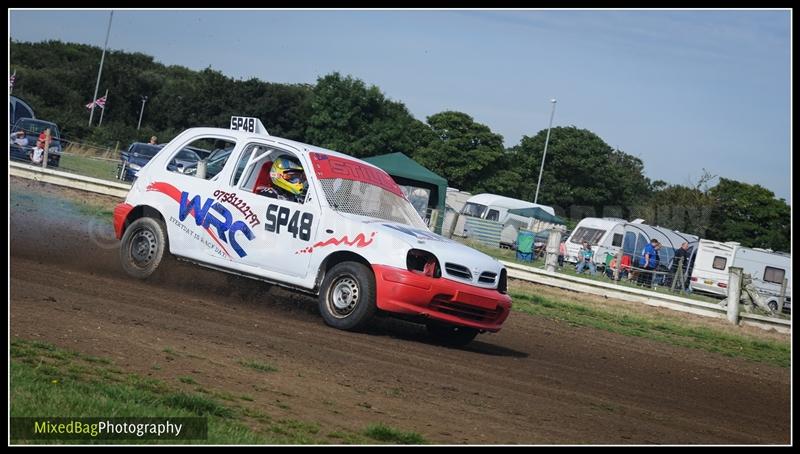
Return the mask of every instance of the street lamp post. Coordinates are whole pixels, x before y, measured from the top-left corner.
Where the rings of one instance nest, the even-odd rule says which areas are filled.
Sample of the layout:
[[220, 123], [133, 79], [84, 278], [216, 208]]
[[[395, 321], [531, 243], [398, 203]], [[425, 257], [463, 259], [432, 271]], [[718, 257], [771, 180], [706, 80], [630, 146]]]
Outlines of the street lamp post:
[[108, 43], [113, 16], [113, 11], [111, 11], [108, 26], [106, 38], [101, 58], [100, 66], [97, 79], [95, 91], [94, 93], [89, 122], [89, 126], [91, 126], [95, 107], [96, 106], [97, 96], [98, 91], [103, 67], [106, 50]]
[[142, 105], [140, 113], [140, 116], [137, 128], [138, 131], [140, 129], [143, 113], [144, 107], [146, 102], [148, 98], [147, 96], [143, 96], [141, 97], [142, 101]]
[[534, 201], [533, 203], [536, 204], [538, 199], [539, 190], [544, 166], [549, 139], [556, 105], [556, 99], [551, 99], [552, 107], [550, 121], [547, 133], [546, 138], [540, 171], [537, 183], [537, 186]]

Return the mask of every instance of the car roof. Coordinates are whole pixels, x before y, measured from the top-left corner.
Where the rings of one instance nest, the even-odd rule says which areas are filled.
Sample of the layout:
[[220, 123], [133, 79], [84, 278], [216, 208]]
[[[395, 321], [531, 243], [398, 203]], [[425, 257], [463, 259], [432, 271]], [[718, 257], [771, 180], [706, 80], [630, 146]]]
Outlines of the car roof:
[[28, 117], [18, 118], [17, 122], [26, 121], [45, 124], [55, 126], [57, 127], [57, 124], [49, 121], [33, 118]]
[[301, 153], [307, 156], [310, 153], [318, 153], [353, 160], [357, 160], [362, 164], [378, 169], [380, 168], [370, 163], [350, 155], [318, 146], [276, 136], [265, 134], [259, 134], [246, 131], [221, 128], [201, 127], [187, 129], [184, 133], [191, 132], [195, 134], [213, 134], [226, 135], [230, 136], [236, 140], [244, 142], [255, 139], [266, 140], [270, 140], [293, 147]]

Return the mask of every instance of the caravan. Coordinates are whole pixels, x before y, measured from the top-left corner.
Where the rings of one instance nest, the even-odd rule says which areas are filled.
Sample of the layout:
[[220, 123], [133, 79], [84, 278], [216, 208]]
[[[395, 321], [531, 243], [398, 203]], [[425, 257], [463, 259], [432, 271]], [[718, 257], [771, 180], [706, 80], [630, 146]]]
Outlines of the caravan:
[[565, 260], [574, 263], [578, 262], [578, 253], [583, 242], [587, 241], [592, 247], [595, 253], [593, 259], [596, 265], [603, 267], [615, 255], [620, 251], [625, 255], [630, 257], [632, 263], [636, 263], [646, 245], [652, 239], [658, 240], [661, 244], [659, 263], [660, 269], [670, 269], [676, 252], [683, 242], [687, 242], [693, 254], [699, 240], [697, 236], [683, 233], [662, 227], [645, 224], [643, 220], [639, 219], [629, 222], [623, 219], [615, 218], [583, 218], [576, 227], [566, 242], [566, 253]]
[[767, 301], [772, 310], [777, 310], [782, 285], [785, 278], [787, 282], [783, 311], [789, 311], [791, 307], [791, 258], [789, 254], [762, 249], [744, 247], [734, 241], [725, 243], [704, 239], [700, 241], [691, 274], [691, 284], [692, 290], [725, 298], [729, 292], [727, 288], [730, 266], [741, 267], [744, 273], [748, 274], [752, 277], [753, 283], [759, 293], [768, 297]]
[[[508, 197], [485, 193], [472, 196], [467, 200], [460, 213], [460, 218], [469, 217], [478, 218], [499, 223], [502, 227], [500, 238], [500, 246], [510, 247], [516, 240], [519, 229], [530, 229], [532, 218], [510, 213], [509, 210], [539, 207], [549, 215], [555, 215], [554, 208]], [[464, 228], [457, 227], [456, 232], [463, 232]]]
[[593, 247], [595, 254], [595, 262], [599, 261], [604, 263], [603, 259], [608, 251], [613, 254], [622, 247], [623, 243], [624, 228], [627, 221], [623, 219], [609, 217], [603, 218], [593, 218], [589, 217], [581, 220], [572, 232], [566, 242], [566, 251], [565, 260], [572, 263], [578, 263], [578, 255], [584, 241], [587, 241]]

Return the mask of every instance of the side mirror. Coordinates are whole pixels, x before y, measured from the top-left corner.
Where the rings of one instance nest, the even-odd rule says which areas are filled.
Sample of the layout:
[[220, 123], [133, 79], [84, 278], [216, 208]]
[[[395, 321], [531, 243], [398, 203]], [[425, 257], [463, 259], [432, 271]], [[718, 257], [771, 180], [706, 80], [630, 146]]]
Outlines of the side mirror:
[[184, 173], [185, 167], [183, 163], [177, 163], [177, 165], [176, 167], [178, 172], [180, 173]]

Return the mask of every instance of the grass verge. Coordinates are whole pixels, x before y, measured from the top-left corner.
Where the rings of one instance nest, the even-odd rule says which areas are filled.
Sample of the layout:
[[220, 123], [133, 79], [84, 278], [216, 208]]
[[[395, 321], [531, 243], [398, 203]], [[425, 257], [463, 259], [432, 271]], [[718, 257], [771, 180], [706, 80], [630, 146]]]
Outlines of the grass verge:
[[[11, 343], [11, 417], [208, 417], [208, 440], [27, 440], [11, 440], [12, 444], [275, 444], [366, 444], [372, 442], [372, 436], [341, 430], [325, 434], [318, 424], [288, 419], [273, 420], [271, 416], [249, 406], [224, 404], [205, 393], [185, 392], [169, 386], [163, 382], [124, 372], [110, 361], [60, 349], [50, 344], [14, 338]], [[385, 441], [414, 440], [405, 433], [392, 429], [398, 434], [407, 436]]]
[[113, 181], [119, 181], [116, 176], [118, 161], [107, 160], [90, 157], [71, 154], [62, 155], [59, 163], [59, 167], [55, 169], [63, 171], [106, 180]]
[[511, 292], [515, 310], [533, 315], [566, 322], [574, 326], [585, 326], [625, 335], [646, 338], [678, 346], [698, 349], [721, 354], [732, 357], [741, 357], [749, 360], [768, 363], [782, 367], [790, 367], [790, 344], [768, 340], [759, 340], [702, 327], [688, 327], [672, 321], [641, 316], [629, 315], [621, 311], [601, 310], [577, 304], [563, 302], [524, 293]]

